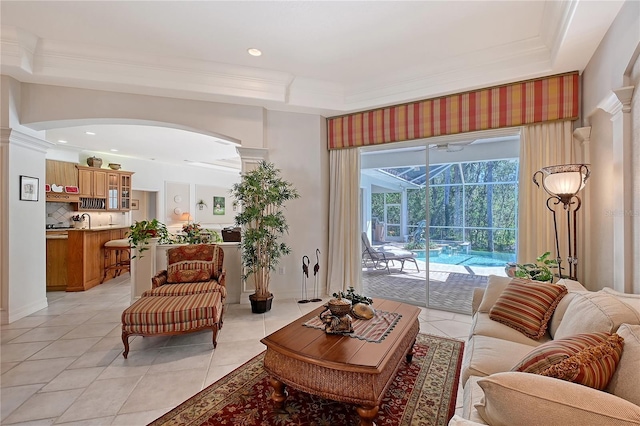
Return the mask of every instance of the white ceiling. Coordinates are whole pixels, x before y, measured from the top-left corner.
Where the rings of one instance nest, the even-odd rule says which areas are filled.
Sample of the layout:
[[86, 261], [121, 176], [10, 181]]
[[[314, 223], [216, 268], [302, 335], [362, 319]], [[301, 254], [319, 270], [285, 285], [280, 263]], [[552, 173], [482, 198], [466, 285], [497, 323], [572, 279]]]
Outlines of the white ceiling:
[[[1, 1], [1, 71], [21, 81], [263, 106], [269, 109], [315, 113], [329, 116], [568, 71], [583, 70], [622, 5], [621, 1], [333, 1], [107, 1], [103, 2], [83, 1]], [[264, 51], [261, 57], [248, 56], [247, 49], [253, 47]]]

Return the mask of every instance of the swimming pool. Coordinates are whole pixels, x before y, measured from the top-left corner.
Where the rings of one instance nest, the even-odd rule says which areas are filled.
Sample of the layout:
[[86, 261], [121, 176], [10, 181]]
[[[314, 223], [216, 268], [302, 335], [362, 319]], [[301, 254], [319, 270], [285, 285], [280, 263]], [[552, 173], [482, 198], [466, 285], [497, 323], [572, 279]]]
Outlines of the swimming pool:
[[[436, 263], [467, 266], [492, 267], [502, 267], [508, 262], [515, 262], [515, 254], [509, 253], [471, 252], [468, 254], [449, 254], [441, 253], [438, 255], [431, 255], [429, 259], [430, 263]], [[425, 251], [416, 251], [416, 258], [422, 261], [426, 261], [425, 255]]]

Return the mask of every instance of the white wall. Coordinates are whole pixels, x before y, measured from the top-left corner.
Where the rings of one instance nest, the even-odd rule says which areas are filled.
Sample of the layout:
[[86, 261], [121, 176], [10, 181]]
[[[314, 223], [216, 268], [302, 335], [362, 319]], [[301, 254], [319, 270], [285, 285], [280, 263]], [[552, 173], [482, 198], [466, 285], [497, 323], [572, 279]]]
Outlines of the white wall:
[[314, 277], [312, 271], [316, 262], [315, 249], [320, 249], [319, 294], [323, 297], [325, 292], [320, 290], [326, 287], [328, 234], [328, 215], [329, 157], [326, 145], [326, 120], [320, 116], [312, 115], [269, 111], [267, 115], [267, 144], [269, 160], [281, 169], [283, 178], [293, 183], [301, 197], [286, 204], [286, 215], [290, 230], [283, 240], [292, 248], [292, 253], [281, 260], [280, 266], [284, 268], [284, 275], [276, 274], [271, 277], [271, 289], [276, 304], [278, 298], [289, 297], [300, 298], [302, 275], [302, 255], [308, 255], [311, 261], [311, 272], [308, 281], [308, 296], [313, 292]]
[[[51, 145], [43, 140], [42, 133], [20, 126], [19, 113], [21, 102], [21, 84], [8, 76], [2, 76], [0, 88], [0, 132], [0, 189], [1, 193], [0, 214], [0, 323], [13, 321], [47, 306], [45, 272], [45, 202], [44, 197], [45, 151]], [[19, 189], [20, 175], [24, 175], [39, 178], [39, 202], [19, 201]]]
[[[195, 185], [195, 199], [196, 203], [200, 200], [204, 200], [205, 204], [200, 211], [199, 206], [195, 205], [194, 218], [195, 222], [199, 223], [208, 228], [213, 228], [207, 225], [217, 225], [215, 228], [223, 228], [235, 224], [235, 216], [237, 212], [237, 205], [234, 211], [235, 198], [230, 195], [230, 185], [225, 186]], [[224, 214], [214, 214], [214, 208], [213, 197], [224, 197], [225, 201], [225, 209]]]
[[[590, 151], [592, 176], [589, 181], [591, 198], [583, 200], [591, 216], [591, 223], [586, 226], [592, 243], [581, 262], [586, 262], [585, 285], [590, 289], [595, 290], [608, 286], [640, 293], [640, 272], [638, 262], [634, 262], [631, 247], [639, 247], [640, 231], [637, 218], [633, 218], [637, 228], [628, 232], [620, 232], [620, 220], [630, 220], [629, 215], [635, 215], [633, 210], [620, 209], [622, 205], [637, 205], [637, 190], [634, 200], [632, 195], [623, 196], [621, 190], [621, 180], [625, 176], [637, 176], [640, 164], [626, 161], [629, 156], [623, 144], [622, 112], [612, 91], [632, 84], [631, 70], [640, 50], [640, 1], [626, 1], [583, 73], [583, 108], [585, 125], [591, 126]], [[632, 142], [634, 152], [640, 151], [640, 142], [636, 133]], [[630, 114], [636, 122], [640, 112], [636, 106]], [[631, 284], [628, 279], [620, 280], [621, 274], [634, 277]], [[633, 97], [638, 98], [639, 91], [637, 86]], [[633, 244], [629, 244], [629, 239], [633, 239]]]

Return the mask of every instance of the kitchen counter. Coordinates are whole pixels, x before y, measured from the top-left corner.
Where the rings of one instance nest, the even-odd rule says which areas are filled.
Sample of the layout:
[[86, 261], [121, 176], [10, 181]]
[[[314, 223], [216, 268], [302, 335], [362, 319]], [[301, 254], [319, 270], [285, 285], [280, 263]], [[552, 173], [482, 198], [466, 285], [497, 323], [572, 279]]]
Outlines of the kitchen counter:
[[85, 228], [72, 228], [68, 230], [70, 231], [100, 231], [107, 230], [124, 229], [128, 229], [131, 227], [127, 225], [103, 225], [101, 226], [92, 226], [90, 229], [89, 227]]
[[[124, 239], [130, 226], [120, 225], [108, 225], [104, 226], [96, 226], [89, 229], [68, 229], [68, 252], [70, 255], [68, 259], [68, 274], [67, 291], [83, 291], [100, 284], [104, 276], [105, 255], [104, 244], [111, 240]], [[112, 275], [108, 274], [105, 278], [105, 281], [112, 279]], [[112, 258], [109, 263], [114, 263]]]

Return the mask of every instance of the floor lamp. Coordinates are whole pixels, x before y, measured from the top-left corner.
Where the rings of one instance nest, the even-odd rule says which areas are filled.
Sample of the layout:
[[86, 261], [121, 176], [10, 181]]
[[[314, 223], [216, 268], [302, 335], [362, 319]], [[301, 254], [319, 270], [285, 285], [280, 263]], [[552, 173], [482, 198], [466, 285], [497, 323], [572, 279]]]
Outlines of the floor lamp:
[[553, 213], [553, 218], [556, 248], [556, 256], [559, 276], [562, 277], [561, 257], [556, 213], [555, 207], [561, 204], [566, 213], [568, 248], [568, 278], [577, 280], [577, 238], [576, 215], [581, 206], [581, 199], [576, 195], [584, 186], [590, 175], [588, 164], [568, 164], [545, 167], [533, 174], [533, 182], [540, 188], [538, 180], [540, 176], [544, 190], [550, 195], [546, 202], [547, 208]]

